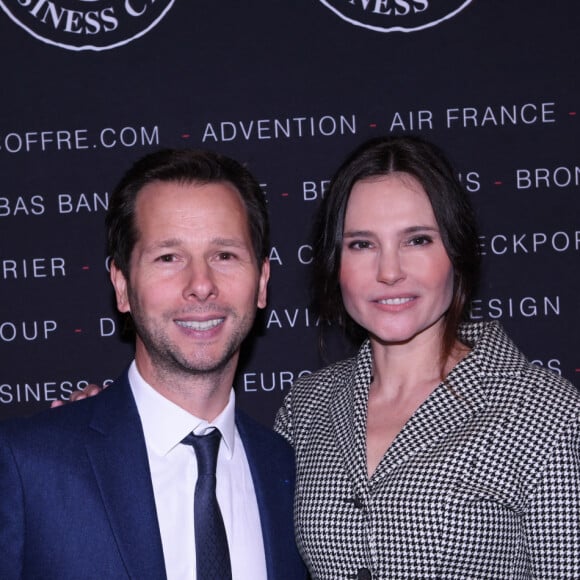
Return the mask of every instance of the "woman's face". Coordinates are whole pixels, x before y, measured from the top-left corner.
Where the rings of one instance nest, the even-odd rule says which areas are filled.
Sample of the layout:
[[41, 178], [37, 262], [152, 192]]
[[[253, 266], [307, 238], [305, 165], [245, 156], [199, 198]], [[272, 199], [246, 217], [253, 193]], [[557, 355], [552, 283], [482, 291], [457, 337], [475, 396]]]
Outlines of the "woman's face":
[[434, 337], [439, 339], [442, 334], [444, 316], [451, 303], [453, 291], [453, 268], [447, 253], [428, 197], [420, 183], [411, 175], [404, 173], [392, 174], [358, 181], [353, 187], [346, 209], [340, 271], [340, 284], [345, 308], [354, 321], [368, 331], [372, 340], [387, 344], [405, 343], [420, 338]]

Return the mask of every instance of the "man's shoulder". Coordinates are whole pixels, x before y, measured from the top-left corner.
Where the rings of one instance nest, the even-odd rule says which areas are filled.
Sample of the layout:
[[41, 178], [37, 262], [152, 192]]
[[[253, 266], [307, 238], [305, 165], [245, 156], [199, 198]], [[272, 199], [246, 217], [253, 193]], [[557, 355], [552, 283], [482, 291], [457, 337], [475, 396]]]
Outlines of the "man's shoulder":
[[123, 376], [101, 394], [56, 408], [41, 411], [33, 415], [8, 419], [0, 422], [0, 439], [5, 440], [15, 439], [24, 442], [31, 438], [45, 438], [48, 444], [52, 441], [73, 437], [77, 438], [82, 431], [87, 428], [93, 419], [97, 408], [105, 409], [117, 406], [119, 402], [119, 392], [122, 388]]
[[285, 439], [271, 428], [265, 426], [257, 421], [241, 410], [237, 408], [236, 413], [236, 424], [245, 445], [250, 442], [265, 453], [272, 452], [292, 459], [294, 455], [293, 449]]
[[243, 410], [236, 408], [236, 424], [241, 434], [245, 435], [249, 434], [253, 436], [263, 438], [275, 442], [281, 442], [285, 443], [285, 440], [278, 435], [272, 428], [266, 426], [253, 418]]
[[20, 436], [27, 433], [33, 434], [48, 431], [69, 431], [77, 429], [79, 425], [85, 420], [88, 415], [89, 409], [93, 407], [94, 402], [88, 399], [53, 409], [43, 410], [35, 414], [12, 418], [0, 422], [0, 434], [16, 434]]
[[87, 401], [77, 402], [66, 406], [39, 412], [31, 416], [9, 419], [0, 423], [0, 454], [8, 453], [24, 472], [35, 473], [35, 465], [39, 468], [50, 463], [54, 459], [75, 461], [84, 448], [83, 444], [86, 440], [91, 416], [89, 409], [94, 403]]

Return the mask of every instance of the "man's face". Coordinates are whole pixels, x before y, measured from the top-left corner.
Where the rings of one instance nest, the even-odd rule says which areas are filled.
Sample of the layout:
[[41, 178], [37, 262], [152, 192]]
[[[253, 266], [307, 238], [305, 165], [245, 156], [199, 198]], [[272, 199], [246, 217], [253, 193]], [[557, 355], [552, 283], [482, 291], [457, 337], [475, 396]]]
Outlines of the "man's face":
[[269, 265], [267, 261], [260, 268], [254, 254], [245, 207], [237, 190], [229, 183], [198, 184], [194, 183], [154, 182], [140, 190], [136, 201], [135, 220], [138, 238], [131, 255], [129, 281], [113, 264], [111, 274], [119, 310], [131, 313], [137, 331], [136, 354], [137, 365], [146, 380], [186, 374], [207, 374], [236, 366], [241, 343], [251, 329], [257, 308], [265, 307]]

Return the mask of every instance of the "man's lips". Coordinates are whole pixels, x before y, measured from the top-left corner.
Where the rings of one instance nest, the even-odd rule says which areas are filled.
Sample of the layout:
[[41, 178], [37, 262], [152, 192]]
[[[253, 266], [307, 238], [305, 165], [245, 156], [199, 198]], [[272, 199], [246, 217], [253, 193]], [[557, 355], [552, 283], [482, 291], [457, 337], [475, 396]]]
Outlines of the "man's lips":
[[205, 331], [210, 330], [222, 324], [225, 318], [223, 317], [200, 321], [192, 320], [177, 320], [175, 321], [178, 326], [191, 330], [198, 331]]

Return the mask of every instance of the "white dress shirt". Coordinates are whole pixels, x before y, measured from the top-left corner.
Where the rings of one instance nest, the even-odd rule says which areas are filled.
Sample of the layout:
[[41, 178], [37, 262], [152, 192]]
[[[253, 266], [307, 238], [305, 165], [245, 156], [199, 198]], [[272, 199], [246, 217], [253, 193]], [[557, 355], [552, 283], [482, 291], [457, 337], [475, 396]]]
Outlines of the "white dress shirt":
[[233, 388], [227, 406], [211, 424], [190, 414], [161, 395], [143, 380], [134, 361], [129, 370], [129, 380], [142, 423], [147, 450], [168, 580], [196, 580], [193, 507], [195, 483], [197, 478], [197, 464], [193, 447], [179, 443], [188, 433], [203, 434], [211, 427], [218, 428], [222, 436], [218, 455], [216, 474], [216, 493], [224, 521], [229, 548], [233, 580], [266, 580], [267, 576], [263, 540], [256, 497], [248, 461], [235, 422], [235, 397]]

